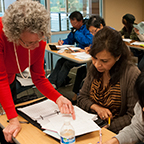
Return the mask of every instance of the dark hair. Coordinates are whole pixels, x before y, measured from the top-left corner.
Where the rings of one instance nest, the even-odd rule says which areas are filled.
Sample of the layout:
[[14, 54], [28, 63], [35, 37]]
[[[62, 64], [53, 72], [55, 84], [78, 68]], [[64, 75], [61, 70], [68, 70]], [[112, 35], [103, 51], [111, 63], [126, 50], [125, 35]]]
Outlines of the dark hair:
[[87, 25], [87, 28], [88, 30], [90, 26], [93, 26], [97, 28], [100, 28], [101, 23], [104, 27], [106, 25], [104, 19], [97, 15], [98, 16], [91, 16], [88, 21], [86, 27]]
[[[105, 26], [104, 28], [97, 32], [93, 39], [93, 43], [91, 48], [90, 50], [90, 54], [94, 59], [96, 55], [96, 54], [104, 50], [105, 50], [111, 53], [111, 55], [115, 57], [116, 58], [120, 56], [119, 60], [117, 61], [116, 62], [112, 68], [111, 67], [110, 73], [111, 77], [110, 82], [112, 84], [114, 84], [119, 81], [121, 76], [125, 70], [128, 63], [131, 57], [131, 54], [128, 48], [125, 44], [119, 32], [109, 27]], [[102, 75], [102, 73], [98, 72], [96, 68], [92, 65], [90, 72], [93, 76], [94, 77], [99, 80], [99, 79]]]
[[135, 88], [138, 96], [139, 102], [139, 103], [143, 109], [144, 105], [144, 71], [142, 71], [140, 75], [138, 77], [135, 83]]
[[134, 24], [135, 18], [132, 14], [126, 14], [123, 16], [123, 20], [124, 19], [128, 22], [132, 24]]
[[123, 30], [128, 32], [130, 34], [133, 28], [134, 20], [135, 22], [135, 17], [131, 14], [127, 14], [123, 16], [122, 21], [122, 22], [125, 26], [123, 29]]
[[74, 20], [75, 18], [78, 22], [79, 21], [83, 20], [83, 18], [82, 14], [78, 11], [75, 11], [71, 13], [69, 17], [69, 19]]

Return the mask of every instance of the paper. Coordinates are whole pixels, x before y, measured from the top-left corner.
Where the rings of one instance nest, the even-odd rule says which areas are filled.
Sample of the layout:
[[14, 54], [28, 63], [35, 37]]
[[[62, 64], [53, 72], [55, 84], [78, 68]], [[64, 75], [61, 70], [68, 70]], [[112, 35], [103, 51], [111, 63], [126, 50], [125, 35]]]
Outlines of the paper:
[[140, 34], [144, 34], [144, 22], [140, 22], [140, 23], [136, 25], [137, 24], [133, 24], [133, 26], [137, 29], [138, 29]]
[[60, 49], [70, 47], [75, 45], [56, 45], [57, 48]]
[[87, 54], [84, 52], [75, 52], [77, 53], [72, 53], [70, 54], [75, 55], [76, 58], [84, 60], [89, 59], [91, 59], [91, 55]]
[[133, 39], [128, 39], [124, 38], [123, 41], [127, 42], [131, 42], [132, 40]]
[[136, 41], [130, 44], [133, 45], [139, 45], [139, 46], [144, 44], [144, 42], [140, 42]]
[[[71, 46], [73, 45], [67, 45], [64, 47], [60, 48], [60, 51], [59, 49], [58, 53], [62, 53], [66, 50], [70, 49], [71, 51], [75, 52], [81, 49], [82, 48]], [[62, 44], [62, 46], [63, 46], [63, 45]]]
[[[29, 79], [26, 79], [22, 78], [20, 74], [17, 74], [16, 79], [20, 82], [21, 86], [29, 86], [34, 85], [31, 78], [31, 74], [28, 78]], [[22, 73], [24, 77], [27, 77], [29, 73], [29, 68], [26, 68]]]
[[76, 120], [73, 120], [70, 114], [60, 114], [62, 113], [52, 115], [47, 117], [45, 116], [55, 112], [56, 110], [59, 111], [58, 106], [52, 101], [48, 99], [48, 100], [43, 101], [36, 104], [31, 105], [23, 108], [18, 108], [19, 111], [21, 111], [30, 117], [34, 120], [38, 120], [36, 121], [41, 125], [43, 129], [45, 129], [51, 133], [58, 133], [55, 135], [59, 134], [61, 128], [65, 120], [65, 119], [69, 119], [71, 123], [75, 130], [75, 134], [76, 136], [80, 135], [94, 131], [96, 131], [100, 129], [100, 128], [92, 119], [97, 116], [93, 114], [90, 114], [84, 111], [78, 107], [76, 106], [74, 106], [74, 108], [76, 116]]

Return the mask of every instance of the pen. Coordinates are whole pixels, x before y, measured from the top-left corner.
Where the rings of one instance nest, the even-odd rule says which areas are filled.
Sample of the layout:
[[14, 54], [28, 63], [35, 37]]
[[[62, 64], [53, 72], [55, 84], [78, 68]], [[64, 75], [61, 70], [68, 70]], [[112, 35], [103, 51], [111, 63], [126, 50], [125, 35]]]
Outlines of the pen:
[[60, 45], [62, 45], [61, 42], [61, 37], [60, 39], [59, 37]]
[[68, 48], [71, 52], [75, 52], [75, 51], [68, 47]]
[[[19, 121], [19, 123], [24, 123], [29, 124], [29, 122], [27, 121]], [[9, 120], [6, 121], [9, 122]]]
[[108, 126], [110, 126], [111, 120], [109, 116], [108, 119]]
[[102, 144], [102, 133], [100, 128], [99, 133], [99, 143]]

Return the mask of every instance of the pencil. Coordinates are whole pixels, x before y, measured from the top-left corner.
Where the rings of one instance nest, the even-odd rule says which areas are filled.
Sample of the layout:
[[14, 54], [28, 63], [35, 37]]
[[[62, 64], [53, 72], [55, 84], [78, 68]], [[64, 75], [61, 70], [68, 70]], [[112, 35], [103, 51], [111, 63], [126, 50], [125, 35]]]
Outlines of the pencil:
[[[23, 123], [28, 124], [30, 123], [27, 121], [19, 121], [19, 123]], [[9, 120], [6, 121], [9, 122]]]
[[108, 121], [108, 126], [110, 126], [111, 120], [109, 116]]

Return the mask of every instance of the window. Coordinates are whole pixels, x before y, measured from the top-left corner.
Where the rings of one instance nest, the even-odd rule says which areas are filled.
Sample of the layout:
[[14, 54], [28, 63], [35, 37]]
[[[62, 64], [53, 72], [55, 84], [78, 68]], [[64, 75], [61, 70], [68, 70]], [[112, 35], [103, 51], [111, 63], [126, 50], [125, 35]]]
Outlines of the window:
[[72, 12], [76, 10], [81, 12], [82, 13], [84, 17], [88, 17], [86, 16], [89, 15], [89, 0], [50, 0], [50, 8], [51, 24], [51, 30], [52, 32], [61, 31], [65, 31], [70, 30], [71, 26], [72, 27], [69, 20], [69, 14]]
[[[102, 16], [102, 0], [35, 0], [33, 1], [38, 1], [42, 4], [50, 11], [51, 23], [51, 31], [54, 32], [65, 31], [70, 30], [71, 26], [72, 27], [70, 23], [69, 18], [70, 13], [76, 10], [79, 11], [83, 14], [84, 18], [90, 18], [88, 17], [94, 14], [98, 14], [100, 13], [100, 16]], [[0, 0], [0, 15], [1, 17], [4, 13], [4, 8], [7, 8], [9, 4], [10, 4], [17, 0], [10, 0], [12, 1], [6, 0]], [[100, 8], [100, 12], [99, 12], [99, 8]]]
[[1, 0], [0, 3], [0, 17], [3, 16], [4, 12], [3, 0]]

